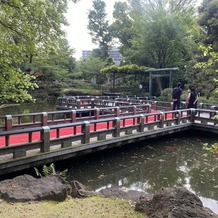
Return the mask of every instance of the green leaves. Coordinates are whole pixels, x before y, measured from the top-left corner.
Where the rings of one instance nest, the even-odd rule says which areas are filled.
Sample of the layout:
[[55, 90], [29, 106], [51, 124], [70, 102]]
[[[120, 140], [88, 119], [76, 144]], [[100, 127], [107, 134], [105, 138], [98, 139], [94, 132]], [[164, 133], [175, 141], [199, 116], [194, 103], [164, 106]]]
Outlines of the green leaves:
[[14, 68], [9, 68], [10, 72], [8, 71], [0, 72], [0, 84], [1, 88], [0, 95], [0, 102], [2, 103], [17, 102], [15, 103], [22, 102], [23, 102], [27, 100], [31, 101], [32, 98], [30, 94], [28, 94], [27, 90], [37, 88], [37, 85], [33, 82], [35, 78], [34, 77], [27, 74], [22, 73], [21, 71]]
[[119, 39], [122, 44], [120, 50], [125, 59], [131, 60], [131, 62], [139, 65], [150, 66], [155, 68], [159, 68], [181, 66], [190, 58], [192, 46], [192, 35], [194, 31], [193, 25], [195, 24], [194, 19], [194, 15], [193, 0], [186, 0], [178, 2], [172, 1], [155, 1], [129, 1], [130, 7], [123, 3], [116, 3], [114, 7], [115, 9], [113, 15], [116, 20], [110, 27], [113, 36]]
[[83, 60], [80, 64], [81, 64], [80, 68], [83, 73], [83, 78], [85, 78], [87, 80], [94, 80], [92, 81], [96, 84], [103, 84], [106, 80], [107, 78], [103, 75], [100, 73], [102, 68], [104, 68], [108, 64], [106, 60], [102, 60], [102, 59], [91, 56]]
[[114, 65], [101, 69], [101, 73], [107, 74], [108, 73], [124, 73], [128, 74], [128, 72], [133, 73], [131, 72], [137, 71], [141, 71], [143, 72], [145, 70], [152, 69], [147, 67], [141, 66], [139, 66], [135, 64], [127, 64], [129, 65], [118, 66]]
[[54, 163], [51, 163], [49, 166], [43, 165], [42, 169], [42, 173], [40, 173], [40, 172], [35, 166], [34, 169], [35, 171], [37, 176], [40, 177], [45, 177], [51, 175], [59, 175], [65, 179], [66, 179], [68, 170], [66, 168], [65, 170], [60, 172], [56, 172], [55, 166]]
[[92, 42], [99, 45], [99, 48], [102, 50], [100, 58], [104, 59], [108, 58], [108, 54], [107, 52], [109, 49], [109, 44], [111, 40], [111, 36], [109, 32], [109, 27], [108, 20], [106, 20], [106, 14], [105, 9], [106, 5], [104, 1], [100, 0], [93, 0], [93, 9], [91, 10], [89, 10], [88, 19], [89, 17], [89, 22], [87, 28], [89, 29], [91, 37], [92, 37]]
[[33, 77], [24, 73], [22, 73], [20, 69], [22, 64], [27, 61], [31, 61], [32, 57], [40, 53], [40, 51], [44, 50], [48, 51], [53, 50], [58, 46], [57, 40], [63, 33], [61, 29], [61, 24], [65, 24], [66, 22], [64, 18], [64, 12], [66, 12], [66, 0], [43, 1], [43, 0], [16, 0], [12, 1], [1, 1], [0, 4], [0, 59], [0, 85], [1, 83], [0, 99], [1, 103], [12, 101], [13, 102], [21, 102], [32, 99], [28, 91], [37, 87], [33, 82]]

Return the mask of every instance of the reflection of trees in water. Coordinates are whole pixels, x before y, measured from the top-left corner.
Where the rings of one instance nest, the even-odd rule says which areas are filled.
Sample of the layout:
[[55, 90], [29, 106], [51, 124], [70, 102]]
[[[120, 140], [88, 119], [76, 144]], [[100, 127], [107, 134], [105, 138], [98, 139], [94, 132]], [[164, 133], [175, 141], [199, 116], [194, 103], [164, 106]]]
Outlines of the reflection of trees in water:
[[48, 112], [50, 111], [54, 111], [56, 110], [56, 106], [54, 101], [49, 101], [51, 102], [45, 101], [38, 101], [35, 103], [25, 103], [8, 107], [2, 108], [0, 110], [0, 114], [2, 115], [6, 115], [11, 114], [9, 115], [16, 114], [24, 114], [36, 112], [40, 112], [44, 111]]
[[[77, 180], [81, 181], [80, 178], [84, 181], [88, 181], [85, 185], [92, 188], [94, 190], [100, 189], [102, 187], [106, 187], [110, 185], [115, 186], [124, 186], [129, 187], [133, 185], [138, 188], [148, 192], [153, 193], [163, 187], [168, 187], [176, 185], [180, 185], [184, 183], [184, 177], [183, 172], [175, 170], [177, 167], [175, 163], [177, 156], [176, 154], [177, 150], [171, 151], [163, 155], [153, 155], [159, 151], [155, 149], [149, 150], [147, 147], [147, 155], [134, 154], [130, 156], [124, 155], [125, 157], [122, 162], [120, 161], [118, 166], [110, 167], [107, 166], [103, 163], [97, 165], [96, 169], [92, 169], [92, 174], [82, 174], [82, 168], [79, 174], [75, 175], [74, 169], [72, 171]], [[86, 170], [88, 171], [87, 167], [92, 167], [87, 162], [86, 166]]]
[[[162, 141], [159, 145], [148, 143], [143, 147], [133, 147], [132, 149], [122, 150], [116, 149], [107, 153], [108, 155], [104, 155], [97, 157], [95, 157], [93, 161], [88, 160], [81, 165], [79, 165], [79, 170], [73, 169], [72, 167], [72, 173], [75, 179], [82, 182], [86, 187], [92, 190], [98, 190], [103, 187], [116, 186], [134, 187], [145, 191], [149, 193], [154, 193], [163, 187], [184, 186], [192, 189], [199, 196], [217, 199], [218, 194], [216, 191], [218, 187], [216, 181], [218, 181], [217, 175], [217, 168], [213, 170], [216, 165], [215, 160], [208, 158], [206, 159], [202, 157], [203, 151], [201, 146], [195, 147], [203, 142], [197, 138], [179, 138]], [[167, 149], [163, 146], [175, 144], [175, 142], [179, 144], [171, 148]]]
[[192, 168], [189, 173], [190, 179], [191, 187], [195, 192], [196, 194], [201, 196], [203, 197], [210, 198], [218, 200], [218, 174], [217, 157], [209, 157], [205, 158], [199, 155], [198, 157], [197, 155], [195, 162], [199, 163], [198, 164], [198, 165]]

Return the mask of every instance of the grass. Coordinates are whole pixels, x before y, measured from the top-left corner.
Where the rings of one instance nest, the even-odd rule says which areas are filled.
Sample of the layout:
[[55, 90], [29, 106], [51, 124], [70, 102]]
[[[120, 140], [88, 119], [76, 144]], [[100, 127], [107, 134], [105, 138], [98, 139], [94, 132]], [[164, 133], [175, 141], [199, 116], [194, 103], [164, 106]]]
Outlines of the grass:
[[85, 218], [145, 218], [145, 214], [135, 211], [134, 206], [131, 202], [121, 199], [117, 199], [98, 197], [93, 197], [77, 199], [69, 197], [63, 202], [44, 201], [40, 202], [13, 203], [8, 203], [4, 201], [0, 201], [0, 217], [3, 218], [39, 218]]

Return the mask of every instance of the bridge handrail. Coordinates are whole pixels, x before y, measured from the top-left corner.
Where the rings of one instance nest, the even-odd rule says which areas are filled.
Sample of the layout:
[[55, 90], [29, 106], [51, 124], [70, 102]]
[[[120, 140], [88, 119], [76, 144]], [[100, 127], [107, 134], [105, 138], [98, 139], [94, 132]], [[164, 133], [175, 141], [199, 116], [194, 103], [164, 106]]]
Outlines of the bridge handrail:
[[[9, 130], [0, 132], [0, 137], [5, 137], [5, 146], [0, 147], [0, 155], [12, 155], [13, 159], [27, 156], [27, 151], [30, 151], [38, 149], [40, 153], [50, 152], [52, 148], [58, 145], [62, 148], [71, 147], [73, 141], [80, 141], [81, 145], [90, 143], [91, 138], [96, 137], [98, 141], [106, 139], [107, 135], [111, 135], [112, 137], [120, 137], [122, 133], [129, 135], [135, 131], [141, 133], [152, 130], [161, 129], [175, 125], [175, 128], [186, 127], [196, 123], [196, 124], [216, 128], [212, 131], [217, 131], [213, 118], [209, 116], [206, 118], [200, 116], [199, 113], [211, 113], [211, 110], [206, 110], [185, 109], [181, 110], [164, 111], [151, 113], [146, 113], [114, 117], [102, 118], [102, 119], [79, 121], [71, 123], [67, 123], [38, 127], [34, 127], [27, 129]], [[27, 141], [18, 144], [10, 142], [10, 137], [20, 134], [27, 135]], [[63, 136], [61, 133], [62, 129], [64, 129], [69, 127], [69, 132]], [[33, 136], [36, 132], [41, 133], [34, 140]], [[103, 125], [103, 128], [97, 128], [97, 125]], [[127, 123], [129, 119], [131, 122]], [[153, 120], [149, 120], [150, 117]]]
[[[141, 104], [143, 105], [135, 105], [137, 106], [132, 105], [116, 107], [91, 108], [86, 108], [74, 110], [67, 110], [48, 112], [43, 112], [23, 114], [16, 114], [10, 115], [0, 116], [0, 120], [2, 120], [4, 124], [5, 125], [0, 125], [0, 131], [5, 131], [16, 128], [28, 128], [34, 126], [42, 126], [51, 125], [55, 123], [75, 122], [79, 120], [92, 119], [100, 119], [101, 117], [110, 116], [119, 116], [120, 114], [124, 114], [124, 111], [126, 111], [126, 114], [135, 114], [141, 112], [150, 112], [150, 106], [149, 104], [145, 105]], [[88, 114], [85, 118], [81, 115], [85, 112], [89, 113]], [[109, 115], [105, 115], [107, 111], [111, 111]]]
[[[94, 116], [89, 115], [90, 119], [95, 119], [106, 118], [103, 113], [105, 111], [110, 111], [110, 113], [108, 117], [114, 116], [127, 116], [131, 114], [131, 116], [132, 116], [139, 113], [149, 113], [150, 111], [150, 105], [133, 105], [129, 106], [112, 107], [104, 108], [82, 109], [77, 110], [63, 111], [48, 112], [36, 113], [24, 114], [20, 114], [1, 116], [1, 117], [5, 118], [5, 124], [6, 126], [5, 131], [7, 131], [13, 129], [12, 126], [12, 119], [15, 117], [21, 117], [32, 116], [34, 117], [33, 122], [28, 125], [28, 127], [35, 127], [35, 126], [31, 124], [35, 123], [35, 116], [40, 116], [41, 118], [41, 122], [37, 122], [42, 126], [45, 126], [54, 124], [56, 123], [51, 121], [56, 121], [58, 125], [59, 123], [54, 119], [53, 115], [64, 114], [65, 117], [60, 121], [71, 122], [75, 122], [81, 120], [85, 120], [88, 118], [86, 117], [83, 119], [76, 118], [76, 113], [81, 113], [85, 111], [91, 112], [95, 112]], [[208, 115], [204, 117], [207, 119], [213, 118], [218, 112], [214, 110], [196, 109], [196, 113], [195, 118], [199, 120], [200, 115], [205, 113]], [[184, 109], [180, 110], [181, 114], [185, 113], [186, 111], [190, 109]], [[71, 114], [71, 117], [67, 120], [66, 115], [67, 113]], [[48, 115], [52, 115], [52, 119], [48, 120]], [[167, 112], [172, 114], [175, 112], [172, 110]], [[121, 113], [123, 109], [128, 111], [124, 113]], [[140, 107], [145, 108], [145, 110], [140, 110]], [[100, 116], [100, 111], [103, 111], [102, 116]], [[166, 110], [164, 113], [167, 114]], [[11, 126], [11, 128], [8, 127]], [[24, 126], [21, 127], [24, 128]], [[203, 119], [205, 118], [200, 118]]]
[[[49, 140], [47, 139], [51, 137], [47, 135], [45, 138], [44, 134], [49, 132], [49, 134], [51, 130], [56, 130], [56, 137], [60, 139], [60, 130], [66, 128], [72, 127], [73, 128], [80, 126], [82, 130], [83, 129], [84, 129], [88, 122], [90, 126], [91, 125], [94, 125], [94, 132], [97, 132], [96, 124], [103, 123], [107, 123], [108, 129], [111, 131], [115, 129], [114, 127], [110, 128], [109, 127], [108, 123], [113, 123], [113, 125], [117, 126], [118, 119], [123, 121], [129, 119], [138, 119], [138, 123], [140, 119], [142, 123], [142, 117], [144, 117], [143, 122], [148, 123], [147, 120], [148, 117], [155, 117], [153, 122], [149, 122], [151, 123], [148, 125], [152, 125], [152, 123], [163, 121], [164, 118], [161, 119], [156, 117], [161, 115], [163, 118], [163, 114], [167, 114], [168, 112], [165, 113], [161, 114], [162, 113], [157, 113], [149, 114], [151, 113], [144, 114], [140, 114], [132, 115], [117, 117], [113, 117], [102, 119], [87, 121], [83, 121], [72, 123], [68, 123], [55, 125], [39, 127], [34, 127], [27, 129], [10, 130], [6, 131], [0, 131], [0, 137], [5, 137], [5, 145], [7, 148], [10, 144], [10, 136], [13, 135], [24, 134], [28, 134], [28, 143], [32, 143], [33, 142], [32, 137], [33, 133], [36, 132], [40, 132], [40, 139], [37, 141], [44, 141], [45, 139]], [[137, 126], [136, 122], [134, 121], [132, 125], [129, 127], [134, 128], [134, 126]], [[173, 111], [173, 113], [178, 113], [175, 111]], [[0, 150], [2, 149], [1, 147]]]
[[[190, 118], [191, 122], [195, 122], [197, 120], [203, 120], [204, 123], [205, 121], [203, 117], [202, 119], [199, 115], [195, 115], [195, 112], [206, 112], [211, 113], [211, 111], [209, 110], [198, 110], [182, 109], [184, 110], [176, 111], [169, 111], [150, 113], [146, 113], [116, 117], [110, 117], [106, 118], [87, 121], [79, 121], [72, 123], [67, 123], [52, 125], [48, 126], [50, 130], [59, 129], [70, 127], [83, 126], [84, 122], [88, 122], [91, 124], [95, 125], [99, 123], [104, 123], [113, 122], [118, 118], [122, 121], [129, 120], [127, 119], [132, 119], [132, 120], [141, 118], [143, 115], [144, 119], [144, 123], [150, 125], [151, 125], [157, 122], [164, 122], [166, 121], [168, 123], [172, 122], [176, 122], [176, 124], [179, 124], [182, 120], [186, 120], [186, 121]], [[44, 128], [42, 127], [31, 127], [33, 128], [25, 129], [12, 130], [4, 131], [0, 131], [0, 136], [8, 136], [12, 135], [25, 133], [32, 134], [33, 132], [40, 131]], [[214, 121], [210, 116], [207, 118], [208, 122], [214, 122]], [[149, 117], [153, 117], [153, 121], [152, 122], [148, 122]], [[97, 129], [95, 126], [95, 131], [97, 131]], [[135, 124], [135, 121], [132, 123]], [[31, 139], [31, 135], [29, 138]]]

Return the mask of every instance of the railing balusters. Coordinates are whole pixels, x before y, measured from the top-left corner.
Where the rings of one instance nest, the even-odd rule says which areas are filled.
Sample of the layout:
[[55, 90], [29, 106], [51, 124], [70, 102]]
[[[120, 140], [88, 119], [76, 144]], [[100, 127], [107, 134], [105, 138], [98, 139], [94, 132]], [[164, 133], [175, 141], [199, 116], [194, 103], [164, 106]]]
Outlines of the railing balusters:
[[33, 140], [33, 133], [31, 131], [28, 135], [28, 142], [32, 142]]
[[32, 120], [33, 123], [36, 123], [36, 117], [37, 116], [33, 115]]

